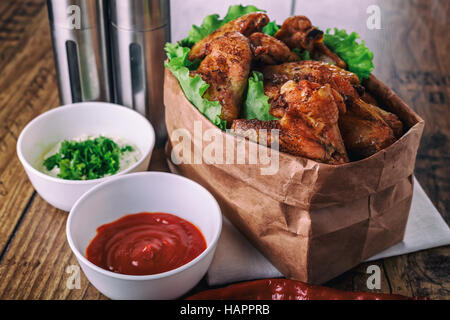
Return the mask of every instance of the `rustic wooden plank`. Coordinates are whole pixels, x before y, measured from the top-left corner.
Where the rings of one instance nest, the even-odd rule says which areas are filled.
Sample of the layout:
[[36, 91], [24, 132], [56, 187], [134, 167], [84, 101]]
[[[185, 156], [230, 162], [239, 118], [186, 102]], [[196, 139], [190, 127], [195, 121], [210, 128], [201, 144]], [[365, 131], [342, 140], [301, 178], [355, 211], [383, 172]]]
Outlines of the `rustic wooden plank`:
[[1, 254], [6, 250], [6, 246], [17, 224], [25, 210], [34, 192], [34, 191], [18, 159], [14, 159], [6, 171], [3, 172], [0, 176], [0, 181], [2, 190], [0, 192], [0, 263], [1, 261]]
[[0, 252], [2, 252], [30, 198], [34, 191], [16, 155], [16, 145], [18, 136], [25, 125], [40, 113], [58, 104], [57, 89], [47, 22], [44, 1], [17, 1], [8, 6], [0, 7], [0, 38], [6, 27], [11, 30], [10, 24], [14, 22], [20, 22], [24, 29], [18, 40], [7, 40], [0, 41], [0, 52], [10, 52], [9, 63], [5, 63], [4, 54], [0, 60], [0, 71], [3, 75], [0, 79], [0, 151], [2, 155], [0, 159]]
[[450, 299], [450, 283], [449, 279], [450, 259], [450, 248], [446, 247], [442, 247], [390, 258], [383, 260], [391, 283], [393, 293], [427, 297], [431, 299]]
[[[391, 293], [391, 289], [390, 280], [387, 278], [382, 260], [379, 260], [361, 264], [349, 271], [339, 276], [324, 285], [338, 289], [349, 291], [365, 292], [380, 293]], [[377, 265], [380, 269], [380, 289], [368, 289], [367, 282], [372, 273], [367, 273], [368, 266]], [[412, 292], [404, 294], [408, 296], [412, 296]]]
[[[382, 39], [386, 39], [384, 45], [379, 45], [375, 54], [376, 74], [391, 87], [412, 107], [425, 119], [426, 123], [423, 137], [416, 162], [416, 175], [421, 184], [446, 221], [450, 223], [450, 168], [448, 164], [450, 157], [450, 113], [449, 104], [450, 63], [447, 57], [450, 43], [447, 39], [442, 39], [441, 35], [448, 32], [450, 5], [448, 1], [435, 0], [431, 1], [411, 1], [407, 2], [381, 1], [382, 14], [384, 33]], [[387, 259], [384, 260], [385, 271], [389, 279], [393, 293], [449, 299], [450, 267], [450, 246]]]
[[[12, 60], [20, 49], [23, 49], [26, 44], [23, 40], [30, 40], [30, 34], [29, 32], [38, 21], [36, 17], [43, 13], [45, 14], [45, 0], [19, 0], [17, 1], [2, 1], [0, 8], [0, 69]], [[45, 23], [48, 19], [41, 19], [41, 22]]]
[[65, 286], [69, 276], [66, 272], [66, 268], [71, 265], [78, 265], [66, 241], [65, 230], [65, 225], [67, 218], [67, 213], [58, 210], [49, 205], [41, 198], [37, 196], [22, 223], [7, 251], [0, 266], [0, 299], [64, 299], [68, 298], [79, 299], [83, 297], [88, 287], [88, 280], [82, 274], [81, 283], [81, 289], [74, 289], [70, 290]]

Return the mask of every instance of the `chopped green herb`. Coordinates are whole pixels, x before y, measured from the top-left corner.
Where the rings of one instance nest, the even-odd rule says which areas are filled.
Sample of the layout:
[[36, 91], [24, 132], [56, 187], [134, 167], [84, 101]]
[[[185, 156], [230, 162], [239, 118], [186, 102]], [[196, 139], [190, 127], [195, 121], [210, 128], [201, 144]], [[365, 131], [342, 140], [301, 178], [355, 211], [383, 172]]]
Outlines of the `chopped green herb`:
[[61, 144], [59, 152], [45, 159], [43, 165], [49, 172], [56, 167], [60, 168], [59, 178], [70, 180], [89, 180], [101, 178], [107, 175], [112, 175], [118, 172], [120, 165], [119, 157], [126, 152], [133, 152], [133, 147], [128, 145], [121, 148], [112, 140], [105, 137], [101, 136], [94, 139], [89, 139], [81, 142], [64, 140]]

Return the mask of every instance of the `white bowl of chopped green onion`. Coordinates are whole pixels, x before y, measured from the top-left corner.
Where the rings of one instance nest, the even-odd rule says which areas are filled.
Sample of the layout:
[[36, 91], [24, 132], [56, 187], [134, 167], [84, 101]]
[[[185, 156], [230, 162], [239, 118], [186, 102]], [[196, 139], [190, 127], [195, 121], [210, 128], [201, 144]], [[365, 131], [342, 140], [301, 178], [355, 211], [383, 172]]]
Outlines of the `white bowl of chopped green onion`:
[[83, 193], [89, 190], [94, 186], [114, 176], [135, 172], [147, 171], [155, 142], [155, 134], [153, 128], [147, 119], [131, 109], [110, 103], [96, 102], [85, 102], [59, 107], [46, 112], [32, 120], [23, 130], [18, 139], [17, 148], [18, 156], [32, 184], [41, 197], [55, 207], [68, 212]]

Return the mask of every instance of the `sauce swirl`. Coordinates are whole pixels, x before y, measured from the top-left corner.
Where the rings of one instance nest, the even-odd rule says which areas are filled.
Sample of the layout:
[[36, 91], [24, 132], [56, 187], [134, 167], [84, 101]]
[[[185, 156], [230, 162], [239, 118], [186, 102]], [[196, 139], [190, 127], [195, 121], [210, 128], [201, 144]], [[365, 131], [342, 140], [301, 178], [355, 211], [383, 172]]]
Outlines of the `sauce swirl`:
[[113, 272], [130, 275], [150, 275], [169, 271], [177, 268], [193, 260], [205, 250], [207, 245], [203, 235], [197, 227], [189, 222], [172, 214], [144, 212], [140, 213], [127, 215], [113, 222], [100, 226], [97, 230], [97, 234], [86, 249], [86, 256], [89, 261], [102, 268]]

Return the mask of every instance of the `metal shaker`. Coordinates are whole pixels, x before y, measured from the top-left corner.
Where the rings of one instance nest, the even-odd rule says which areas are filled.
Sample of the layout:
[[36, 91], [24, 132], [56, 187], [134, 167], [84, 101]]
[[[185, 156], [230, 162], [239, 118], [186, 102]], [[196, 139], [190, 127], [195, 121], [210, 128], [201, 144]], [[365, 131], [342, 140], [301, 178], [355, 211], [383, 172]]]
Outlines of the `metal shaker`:
[[155, 129], [158, 146], [162, 146], [167, 138], [164, 115], [163, 95], [164, 65], [165, 56], [164, 49], [164, 44], [170, 40], [170, 0], [110, 0], [110, 14], [114, 81], [116, 102], [131, 108], [137, 111], [149, 119]]
[[67, 104], [85, 101], [112, 101], [112, 82], [110, 52], [107, 39], [108, 35], [107, 26], [107, 0], [47, 0], [57, 74], [59, 86], [60, 99], [62, 104]]

